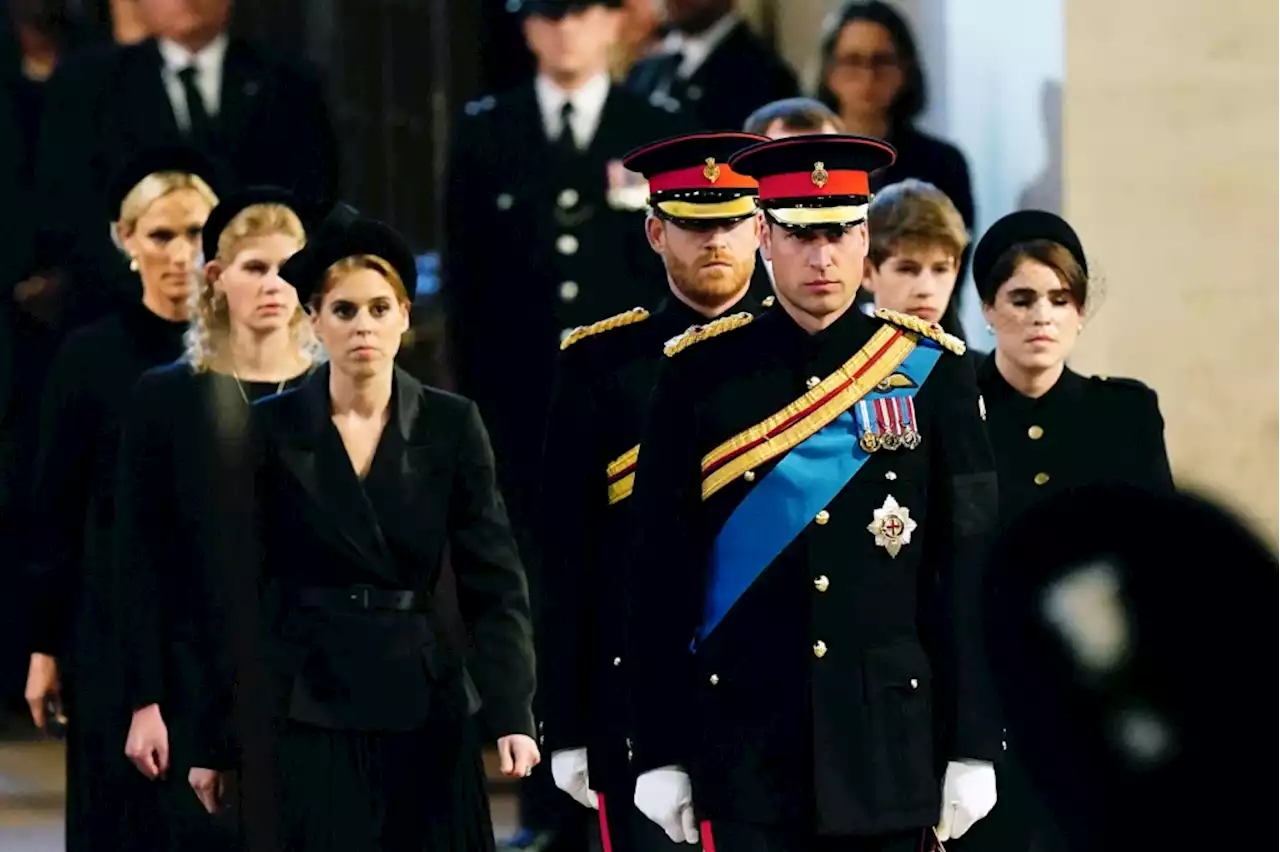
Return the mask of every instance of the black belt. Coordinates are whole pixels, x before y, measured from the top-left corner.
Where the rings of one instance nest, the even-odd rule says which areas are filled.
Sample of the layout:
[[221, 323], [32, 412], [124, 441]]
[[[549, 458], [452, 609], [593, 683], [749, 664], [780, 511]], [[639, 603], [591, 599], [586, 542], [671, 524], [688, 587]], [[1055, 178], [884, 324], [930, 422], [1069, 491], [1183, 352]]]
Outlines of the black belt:
[[410, 590], [387, 590], [366, 586], [353, 586], [345, 588], [314, 588], [302, 589], [297, 593], [296, 600], [301, 606], [328, 609], [353, 610], [380, 610], [407, 611], [415, 609], [418, 602], [417, 592]]

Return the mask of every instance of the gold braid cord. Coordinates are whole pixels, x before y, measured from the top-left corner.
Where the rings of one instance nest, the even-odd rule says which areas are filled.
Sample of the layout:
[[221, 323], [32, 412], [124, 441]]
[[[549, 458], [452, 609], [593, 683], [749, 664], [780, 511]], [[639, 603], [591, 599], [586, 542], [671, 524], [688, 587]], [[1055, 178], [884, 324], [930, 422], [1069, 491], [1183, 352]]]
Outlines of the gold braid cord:
[[664, 351], [667, 357], [672, 357], [692, 345], [746, 325], [752, 321], [754, 315], [744, 312], [723, 317], [704, 325], [693, 326], [680, 335], [673, 338], [666, 343]]
[[963, 355], [966, 350], [966, 343], [959, 338], [944, 331], [939, 324], [926, 321], [915, 316], [885, 309], [878, 309], [874, 312], [876, 317], [899, 327], [912, 331], [937, 343], [945, 349], [957, 355]]
[[647, 319], [650, 315], [648, 311], [640, 306], [630, 310], [591, 324], [573, 329], [562, 342], [560, 347], [562, 351], [583, 339], [614, 329], [633, 324]]

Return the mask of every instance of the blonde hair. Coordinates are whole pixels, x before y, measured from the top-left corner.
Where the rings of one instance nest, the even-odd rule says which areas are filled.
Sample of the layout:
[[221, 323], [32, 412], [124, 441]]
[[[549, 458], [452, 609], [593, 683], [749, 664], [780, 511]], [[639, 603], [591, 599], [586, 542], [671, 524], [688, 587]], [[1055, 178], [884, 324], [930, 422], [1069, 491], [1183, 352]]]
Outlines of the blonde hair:
[[123, 230], [131, 234], [136, 228], [139, 220], [153, 203], [171, 193], [184, 189], [194, 189], [212, 208], [218, 204], [218, 196], [204, 179], [194, 174], [176, 171], [163, 171], [149, 174], [135, 185], [126, 195], [121, 204], [116, 225], [112, 230], [113, 241], [123, 251], [118, 231]]
[[[224, 354], [224, 347], [230, 335], [230, 318], [226, 300], [218, 290], [207, 272], [201, 276], [200, 284], [193, 293], [191, 319], [185, 338], [185, 359], [196, 373], [209, 371]], [[250, 239], [277, 234], [293, 237], [303, 244], [306, 237], [304, 226], [296, 213], [284, 204], [266, 203], [248, 206], [235, 215], [218, 236], [216, 260], [221, 264], [224, 272], [234, 261], [244, 242]], [[291, 337], [300, 351], [313, 360], [317, 346], [305, 311], [300, 305], [290, 321]]]
[[344, 276], [354, 271], [365, 269], [374, 271], [382, 275], [393, 288], [398, 302], [407, 309], [411, 307], [411, 302], [403, 279], [392, 264], [380, 256], [369, 254], [361, 254], [346, 257], [330, 265], [325, 272], [322, 286], [313, 297], [311, 306], [313, 310], [319, 310], [325, 296], [338, 282]]

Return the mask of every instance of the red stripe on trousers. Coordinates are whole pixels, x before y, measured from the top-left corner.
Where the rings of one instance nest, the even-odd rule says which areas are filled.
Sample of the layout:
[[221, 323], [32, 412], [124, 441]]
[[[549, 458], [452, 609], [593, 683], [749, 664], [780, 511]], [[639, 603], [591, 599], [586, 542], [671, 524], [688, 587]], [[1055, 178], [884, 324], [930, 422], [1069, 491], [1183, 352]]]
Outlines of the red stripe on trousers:
[[599, 823], [603, 852], [612, 852], [612, 848], [611, 837], [608, 820], [605, 796], [603, 793], [597, 793]]
[[716, 848], [713, 836], [711, 821], [702, 821], [700, 824], [700, 834], [703, 848], [703, 852], [716, 852]]

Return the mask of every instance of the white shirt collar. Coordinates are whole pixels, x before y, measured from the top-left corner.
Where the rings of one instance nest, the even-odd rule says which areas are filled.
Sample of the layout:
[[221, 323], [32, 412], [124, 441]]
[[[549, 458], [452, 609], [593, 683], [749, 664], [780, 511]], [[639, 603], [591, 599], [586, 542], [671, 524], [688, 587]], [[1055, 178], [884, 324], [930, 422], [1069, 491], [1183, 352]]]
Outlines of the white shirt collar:
[[663, 52], [670, 53], [680, 52], [684, 55], [676, 75], [682, 79], [691, 77], [719, 45], [742, 20], [739, 12], [731, 11], [702, 33], [692, 36], [676, 31], [669, 33], [664, 41]]
[[594, 137], [610, 90], [610, 79], [607, 73], [602, 72], [571, 93], [567, 92], [541, 73], [535, 78], [534, 87], [547, 139], [557, 138], [560, 131], [561, 111], [568, 100], [574, 105], [571, 124], [578, 147], [584, 150]]
[[176, 73], [189, 65], [194, 65], [201, 76], [210, 73], [220, 74], [228, 43], [228, 39], [226, 33], [222, 33], [198, 52], [192, 53], [177, 43], [163, 38], [157, 40], [159, 49], [167, 71]]

